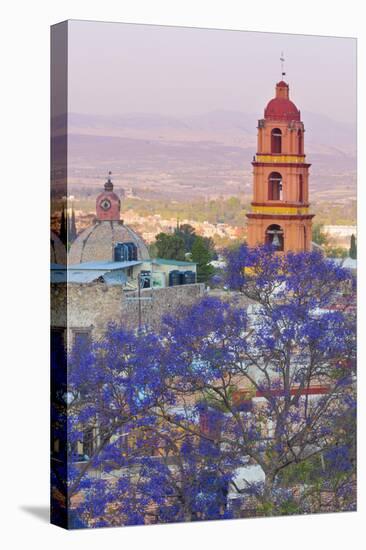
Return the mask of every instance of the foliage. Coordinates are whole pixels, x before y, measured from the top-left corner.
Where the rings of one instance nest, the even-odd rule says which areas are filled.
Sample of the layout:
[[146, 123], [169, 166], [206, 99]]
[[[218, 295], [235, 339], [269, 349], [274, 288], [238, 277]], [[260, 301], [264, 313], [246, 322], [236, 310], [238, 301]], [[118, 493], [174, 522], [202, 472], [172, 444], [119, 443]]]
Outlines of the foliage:
[[[242, 246], [227, 252], [226, 284], [235, 292], [229, 302], [208, 296], [165, 317], [159, 330], [126, 331], [122, 326], [110, 325], [103, 339], [80, 349], [75, 348], [69, 358], [68, 395], [68, 470], [63, 489], [71, 502], [74, 495], [83, 494], [76, 509], [82, 521], [90, 526], [186, 521], [254, 515], [274, 515], [355, 509], [355, 320], [352, 306], [355, 283], [351, 273], [322, 256], [319, 252], [279, 255], [267, 246], [253, 250]], [[92, 426], [94, 439], [90, 454], [80, 459], [77, 447]], [[262, 473], [253, 481], [251, 467]], [[96, 470], [104, 473], [97, 478], [91, 474]]]
[[192, 252], [192, 247], [195, 241], [196, 235], [195, 229], [189, 224], [183, 224], [181, 225], [175, 229], [175, 234], [183, 239], [185, 248], [185, 252], [188, 253]]
[[323, 231], [323, 225], [318, 223], [317, 224], [313, 224], [312, 233], [312, 241], [321, 246], [326, 244], [327, 242], [327, 236]]
[[66, 208], [62, 207], [61, 216], [60, 229], [59, 236], [61, 241], [66, 245], [67, 243], [67, 222], [66, 218], [65, 209]]
[[[164, 219], [183, 219], [194, 220], [198, 222], [221, 223], [226, 223], [236, 226], [243, 227], [246, 223], [246, 213], [250, 208], [249, 200], [241, 200], [238, 196], [213, 198], [190, 198], [186, 200], [179, 198], [166, 199], [166, 191], [163, 198], [128, 197], [124, 198], [124, 209], [133, 211], [142, 216], [159, 215]], [[325, 200], [321, 193], [317, 196], [313, 189], [313, 200], [312, 209], [321, 225], [354, 225], [357, 217], [357, 201], [351, 198], [346, 202], [338, 202], [334, 200]], [[96, 200], [87, 198], [95, 195], [95, 188], [86, 186], [82, 187], [70, 187], [70, 193], [79, 197], [78, 208], [86, 212], [94, 211]], [[53, 209], [60, 211], [61, 200], [56, 200], [52, 202]]]
[[76, 225], [75, 214], [74, 208], [72, 208], [71, 217], [67, 216], [68, 226], [68, 235], [69, 243], [71, 243], [76, 239], [77, 233]]
[[172, 235], [164, 233], [159, 233], [156, 237], [155, 245], [158, 253], [158, 257], [166, 259], [171, 259], [181, 261], [185, 261], [185, 247], [183, 238], [178, 235]]
[[347, 250], [344, 248], [340, 247], [336, 247], [327, 245], [325, 249], [325, 253], [327, 257], [334, 258], [347, 258], [348, 254]]
[[198, 282], [207, 282], [214, 273], [214, 268], [208, 263], [213, 259], [214, 253], [214, 248], [212, 240], [196, 235], [194, 229], [188, 225], [184, 225], [172, 235], [164, 233], [158, 233], [152, 250], [156, 249], [158, 257], [167, 259], [180, 260], [186, 260], [186, 254], [190, 253], [190, 259], [197, 264], [197, 278]]
[[351, 235], [350, 243], [349, 256], [353, 259], [357, 259], [357, 250], [356, 239], [354, 234]]
[[192, 261], [197, 263], [197, 278], [198, 282], [204, 282], [208, 281], [214, 272], [214, 268], [210, 264], [211, 260], [213, 259], [213, 255], [210, 249], [210, 243], [204, 238], [196, 235], [192, 248], [192, 256], [191, 254]]

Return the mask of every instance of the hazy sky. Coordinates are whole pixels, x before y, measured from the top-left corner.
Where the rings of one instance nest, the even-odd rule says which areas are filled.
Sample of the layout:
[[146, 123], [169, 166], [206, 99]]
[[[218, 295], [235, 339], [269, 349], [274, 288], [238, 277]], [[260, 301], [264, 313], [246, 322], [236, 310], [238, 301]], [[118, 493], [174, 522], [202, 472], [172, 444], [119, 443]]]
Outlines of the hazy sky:
[[107, 114], [141, 112], [173, 115], [197, 114], [219, 109], [256, 113], [261, 117], [266, 103], [273, 97], [275, 83], [281, 79], [280, 53], [284, 50], [286, 78], [290, 85], [290, 96], [301, 110], [321, 113], [337, 120], [355, 123], [356, 113], [356, 40], [351, 38], [337, 38], [221, 30], [198, 29], [112, 23], [71, 21], [69, 29], [69, 112]]

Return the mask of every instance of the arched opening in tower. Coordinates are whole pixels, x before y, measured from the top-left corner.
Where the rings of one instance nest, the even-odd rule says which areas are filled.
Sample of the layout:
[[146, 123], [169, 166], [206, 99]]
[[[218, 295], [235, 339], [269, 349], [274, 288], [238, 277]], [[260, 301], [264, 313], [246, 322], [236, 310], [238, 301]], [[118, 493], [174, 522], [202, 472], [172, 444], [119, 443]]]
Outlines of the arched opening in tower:
[[303, 135], [301, 130], [299, 129], [297, 133], [298, 141], [298, 153], [299, 155], [303, 154]]
[[302, 203], [304, 202], [304, 190], [303, 177], [301, 173], [299, 176], [299, 202]]
[[266, 229], [265, 238], [265, 243], [271, 245], [278, 251], [284, 251], [284, 234], [283, 230], [280, 226], [276, 224], [272, 224]]
[[280, 129], [278, 128], [273, 128], [271, 132], [271, 153], [277, 154], [282, 152], [282, 133]]
[[268, 200], [282, 200], [282, 176], [280, 173], [276, 172], [272, 172], [269, 176], [268, 185]]

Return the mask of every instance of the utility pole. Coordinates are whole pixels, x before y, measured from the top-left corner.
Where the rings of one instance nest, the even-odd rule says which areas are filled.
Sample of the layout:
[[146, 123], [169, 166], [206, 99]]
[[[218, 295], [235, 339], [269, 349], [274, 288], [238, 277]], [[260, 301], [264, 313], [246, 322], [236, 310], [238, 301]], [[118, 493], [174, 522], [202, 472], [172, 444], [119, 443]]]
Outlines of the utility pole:
[[[138, 329], [140, 333], [142, 326], [142, 302], [143, 300], [152, 302], [153, 300], [152, 294], [151, 296], [141, 296], [141, 290], [143, 282], [146, 280], [146, 276], [143, 276], [140, 272], [137, 277], [137, 296], [133, 297], [127, 297], [126, 300], [129, 301], [137, 301], [138, 303]], [[153, 290], [152, 287], [152, 276], [151, 279], [151, 290]]]
[[141, 273], [139, 273], [138, 276], [138, 324], [139, 332], [141, 331], [142, 317], [141, 295]]

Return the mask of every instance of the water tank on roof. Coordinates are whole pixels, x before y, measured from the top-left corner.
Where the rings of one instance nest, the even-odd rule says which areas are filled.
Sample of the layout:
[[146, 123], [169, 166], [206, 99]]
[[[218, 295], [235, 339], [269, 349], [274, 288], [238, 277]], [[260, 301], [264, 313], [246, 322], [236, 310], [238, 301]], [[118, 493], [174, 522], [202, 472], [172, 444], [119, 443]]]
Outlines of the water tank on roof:
[[137, 261], [137, 249], [136, 245], [132, 242], [126, 242], [124, 243], [116, 243], [114, 250], [114, 261]]
[[173, 286], [180, 285], [181, 283], [181, 272], [178, 270], [173, 270], [169, 272], [169, 286]]
[[126, 243], [125, 243], [128, 248], [129, 254], [129, 261], [136, 261], [137, 259], [137, 246], [132, 242], [128, 242]]
[[126, 244], [124, 243], [117, 243], [114, 248], [114, 261], [120, 262], [124, 262], [129, 260], [129, 250]]
[[188, 270], [181, 273], [181, 284], [194, 284], [196, 281], [196, 276], [195, 272], [191, 270]]

